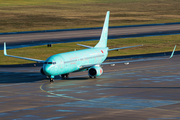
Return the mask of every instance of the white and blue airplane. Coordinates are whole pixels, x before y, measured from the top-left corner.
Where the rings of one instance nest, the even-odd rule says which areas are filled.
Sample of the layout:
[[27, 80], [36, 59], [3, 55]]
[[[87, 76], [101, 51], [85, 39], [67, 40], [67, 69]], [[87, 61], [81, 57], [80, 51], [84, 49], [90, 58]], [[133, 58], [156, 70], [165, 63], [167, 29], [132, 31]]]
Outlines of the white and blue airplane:
[[[84, 71], [88, 71], [88, 74], [90, 78], [95, 78], [103, 73], [103, 68], [102, 70], [101, 65], [111, 64], [122, 63], [133, 62], [142, 61], [153, 60], [157, 60], [168, 59], [166, 58], [157, 58], [143, 59], [126, 61], [110, 62], [103, 63], [106, 59], [109, 51], [122, 49], [135, 47], [142, 46], [142, 45], [131, 46], [118, 48], [110, 49], [107, 46], [108, 33], [109, 19], [110, 12], [108, 11], [106, 15], [105, 21], [104, 24], [99, 42], [93, 47], [85, 45], [79, 44], [78, 45], [88, 48], [89, 49], [77, 50], [79, 51], [74, 51], [63, 53], [56, 54], [51, 56], [44, 61], [45, 60], [41, 60], [23, 57], [8, 55], [6, 51], [6, 44], [4, 41], [4, 55], [10, 57], [18, 58], [33, 61], [43, 63], [43, 66], [40, 71], [43, 74], [49, 77], [50, 78], [50, 82], [53, 82], [55, 76], [61, 75], [62, 78], [68, 78], [69, 73], [76, 72]], [[173, 55], [175, 50], [176, 46], [175, 46], [173, 51], [170, 57], [168, 58], [172, 58]]]

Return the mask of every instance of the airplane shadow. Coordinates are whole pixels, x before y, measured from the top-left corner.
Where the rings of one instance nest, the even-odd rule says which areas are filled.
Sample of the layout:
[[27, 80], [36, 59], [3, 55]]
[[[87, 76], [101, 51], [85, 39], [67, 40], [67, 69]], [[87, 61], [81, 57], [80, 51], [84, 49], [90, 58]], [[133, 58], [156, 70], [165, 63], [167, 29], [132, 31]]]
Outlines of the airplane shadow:
[[61, 80], [70, 80], [68, 81], [73, 80], [89, 80], [89, 77], [71, 77], [67, 79], [62, 79], [61, 77]]
[[[38, 71], [40, 70], [42, 65], [44, 64], [40, 63], [28, 63], [30, 64], [26, 64], [10, 65], [0, 65], [0, 70], [1, 68], [0, 72], [1, 76], [0, 79], [0, 83], [22, 83], [35, 82], [45, 80], [49, 81], [49, 77], [48, 79], [45, 75], [43, 75]], [[59, 76], [55, 76], [55, 82], [57, 82], [63, 80], [70, 80], [68, 81], [75, 80], [87, 80], [89, 79], [88, 75], [87, 77], [71, 77], [67, 79], [63, 79]]]
[[41, 63], [29, 63], [25, 64], [17, 64], [13, 65], [15, 64], [11, 65], [0, 65], [0, 68], [10, 68], [10, 67], [14, 68], [19, 67], [17, 68], [22, 67], [42, 67], [44, 65]]
[[[49, 82], [49, 78], [48, 78], [44, 75], [40, 74], [42, 73], [32, 72], [0, 72], [1, 76], [0, 80], [0, 84], [3, 83], [30, 83], [40, 81], [45, 80]], [[61, 77], [57, 76], [56, 76], [54, 80], [56, 81], [54, 82], [57, 82], [63, 80], [71, 81], [76, 80], [76, 81], [83, 80], [89, 80], [89, 78], [87, 77], [71, 77], [67, 79], [62, 79]]]
[[24, 83], [35, 82], [39, 81], [46, 80], [46, 76], [41, 75], [40, 73], [24, 72], [0, 72], [1, 76], [0, 80], [0, 84], [3, 83]]
[[44, 80], [47, 78], [44, 76], [40, 74], [42, 73], [34, 72], [35, 71], [36, 71], [40, 69], [42, 65], [41, 63], [29, 63], [27, 64], [8, 65], [0, 65], [0, 70], [1, 68], [0, 72], [1, 76], [0, 77], [0, 83], [23, 83], [39, 81]]

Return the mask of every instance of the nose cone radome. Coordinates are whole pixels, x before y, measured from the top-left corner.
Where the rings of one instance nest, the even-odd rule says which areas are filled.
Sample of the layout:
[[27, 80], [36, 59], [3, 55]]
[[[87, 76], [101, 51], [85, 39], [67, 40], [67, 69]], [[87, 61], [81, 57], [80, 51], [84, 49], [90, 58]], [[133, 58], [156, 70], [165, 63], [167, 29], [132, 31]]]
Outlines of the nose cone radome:
[[49, 65], [44, 65], [43, 68], [44, 73], [47, 75], [51, 75], [51, 66]]

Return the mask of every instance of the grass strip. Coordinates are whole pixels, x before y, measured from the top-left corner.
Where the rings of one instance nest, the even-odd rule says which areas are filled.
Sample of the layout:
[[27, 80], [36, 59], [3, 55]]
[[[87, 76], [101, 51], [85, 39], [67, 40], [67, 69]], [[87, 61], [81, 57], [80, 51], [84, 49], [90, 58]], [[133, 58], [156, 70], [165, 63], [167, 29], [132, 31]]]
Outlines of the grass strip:
[[[148, 37], [132, 38], [128, 38], [118, 39], [108, 40], [108, 47], [111, 48], [123, 47], [128, 46], [139, 45], [143, 44], [144, 45], [143, 47], [139, 47], [127, 49], [125, 49], [118, 51], [110, 51], [108, 57], [112, 56], [131, 55], [146, 54], [150, 53], [165, 52], [172, 51], [175, 44], [176, 46], [177, 44], [177, 51], [180, 50], [180, 39], [180, 35], [170, 35], [166, 36], [158, 36]], [[77, 50], [84, 49], [86, 48], [77, 45], [76, 46], [77, 42], [73, 42], [71, 43], [67, 43], [55, 44], [51, 47], [47, 47], [47, 45], [29, 47], [14, 49], [7, 50], [8, 54], [13, 55], [25, 57], [33, 58], [37, 59], [46, 60], [49, 56], [60, 53]], [[0, 65], [4, 65], [32, 63], [34, 63], [30, 61], [20, 59], [7, 57], [3, 55], [3, 50], [0, 55]], [[98, 41], [87, 41], [85, 42], [78, 42], [78, 43], [87, 45], [91, 46], [95, 46], [95, 43], [96, 45]]]
[[58, 29], [77, 28], [98, 27], [102, 27], [105, 17], [106, 11], [111, 11], [110, 20], [110, 26], [142, 24], [159, 23], [180, 22], [180, 4], [179, 0], [65, 0], [67, 1], [61, 0], [0, 0], [0, 32], [9, 32], [28, 31], [45, 30]]

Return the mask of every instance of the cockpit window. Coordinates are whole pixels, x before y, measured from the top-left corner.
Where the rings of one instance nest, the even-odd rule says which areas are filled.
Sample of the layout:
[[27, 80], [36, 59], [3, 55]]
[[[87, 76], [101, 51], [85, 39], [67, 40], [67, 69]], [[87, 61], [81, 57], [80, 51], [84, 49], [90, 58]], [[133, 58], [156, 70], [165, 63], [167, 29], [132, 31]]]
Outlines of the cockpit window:
[[56, 62], [46, 62], [43, 64], [56, 64]]

